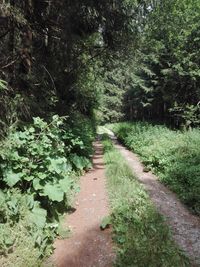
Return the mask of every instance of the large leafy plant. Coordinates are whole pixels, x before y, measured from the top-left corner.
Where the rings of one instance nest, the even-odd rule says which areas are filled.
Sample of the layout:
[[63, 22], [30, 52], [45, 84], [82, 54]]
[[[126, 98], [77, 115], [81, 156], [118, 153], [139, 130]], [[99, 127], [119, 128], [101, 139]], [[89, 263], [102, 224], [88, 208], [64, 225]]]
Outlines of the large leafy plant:
[[48, 208], [55, 204], [68, 201], [70, 195], [75, 186], [72, 167], [81, 170], [85, 168], [88, 163], [86, 159], [71, 152], [74, 146], [83, 145], [80, 139], [65, 131], [64, 123], [65, 119], [55, 115], [50, 123], [45, 122], [42, 118], [34, 118], [33, 126], [25, 127], [20, 131], [15, 131], [9, 135], [6, 143], [3, 148], [0, 165], [1, 169], [1, 179], [5, 188], [17, 187], [23, 192], [29, 193], [33, 194], [35, 199], [40, 201], [42, 205]]
[[71, 166], [65, 157], [65, 147], [64, 143], [60, 138], [60, 131], [59, 127], [62, 122], [58, 117], [54, 117], [52, 121], [49, 125], [40, 118], [34, 118], [34, 123], [33, 127], [28, 127], [21, 131], [16, 131], [9, 136], [9, 141], [7, 144], [5, 153], [3, 154], [1, 166], [2, 170], [2, 179], [7, 187], [17, 186], [23, 191], [28, 191], [35, 194], [36, 198], [45, 197], [50, 201], [56, 201], [60, 202], [64, 199], [64, 195], [72, 184], [72, 182], [69, 177]]
[[[1, 143], [0, 168], [0, 180], [1, 184], [0, 191], [0, 254], [5, 255], [13, 253], [13, 257], [18, 258], [20, 253], [28, 246], [35, 256], [24, 255], [26, 259], [30, 257], [36, 258], [46, 256], [51, 250], [51, 245], [56, 234], [65, 235], [65, 230], [61, 228], [60, 220], [61, 216], [66, 210], [72, 195], [77, 189], [76, 180], [76, 176], [90, 165], [90, 161], [87, 157], [87, 148], [91, 146], [92, 134], [86, 131], [87, 125], [86, 123], [74, 131], [67, 122], [67, 118], [54, 115], [49, 123], [38, 117], [33, 119], [33, 124], [21, 128], [15, 131], [11, 130], [5, 141]], [[19, 266], [24, 264], [23, 259]], [[17, 231], [12, 231], [14, 227]]]

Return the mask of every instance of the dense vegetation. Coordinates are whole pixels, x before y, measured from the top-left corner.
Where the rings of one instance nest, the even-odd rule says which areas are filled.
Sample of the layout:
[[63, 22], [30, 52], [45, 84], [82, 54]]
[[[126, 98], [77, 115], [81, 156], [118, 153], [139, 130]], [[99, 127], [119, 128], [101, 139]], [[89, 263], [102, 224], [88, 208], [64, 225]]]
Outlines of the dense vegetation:
[[[186, 129], [200, 125], [199, 99], [200, 95], [200, 60], [199, 48], [200, 32], [199, 24], [200, 14], [200, 2], [196, 0], [107, 0], [98, 1], [92, 0], [75, 1], [2, 0], [0, 4], [0, 184], [0, 265], [5, 266], [21, 265], [36, 266], [41, 258], [49, 253], [51, 244], [59, 228], [59, 217], [69, 207], [71, 197], [77, 188], [76, 179], [81, 172], [89, 167], [96, 124], [100, 123], [120, 121], [124, 118], [131, 120], [136, 119], [143, 119], [165, 121], [176, 127], [184, 126]], [[198, 190], [192, 181], [178, 182], [179, 178], [174, 171], [174, 180], [168, 184], [199, 214]], [[189, 167], [195, 165], [198, 160], [197, 150], [192, 149], [192, 156], [188, 158], [187, 148], [183, 147], [185, 158], [176, 153], [178, 160], [189, 159], [187, 163]], [[178, 175], [192, 171], [198, 181], [197, 169], [188, 168], [183, 171], [183, 164]], [[177, 170], [173, 159], [166, 156], [166, 160]], [[189, 184], [191, 191], [186, 194], [186, 183]], [[198, 134], [194, 131], [191, 135], [193, 141]], [[19, 256], [19, 251], [24, 251], [23, 257]], [[38, 226], [32, 218], [38, 218]], [[13, 231], [14, 227], [20, 231]]]
[[[124, 117], [128, 120], [142, 119], [160, 122], [166, 122], [171, 125], [178, 128], [180, 127], [187, 128], [200, 125], [200, 71], [199, 51], [200, 35], [199, 21], [200, 19], [200, 2], [197, 0], [165, 0], [161, 1], [147, 1], [147, 13], [143, 12], [138, 22], [136, 30], [137, 34], [134, 41], [129, 40], [129, 46], [124, 53], [115, 54], [114, 61], [116, 63], [106, 67], [106, 74], [104, 77], [105, 94], [101, 109], [105, 118], [104, 122], [111, 121], [117, 121]], [[110, 88], [108, 81], [112, 82], [112, 92]], [[110, 67], [112, 71], [112, 77], [109, 77]], [[108, 120], [110, 114], [113, 116]]]
[[[51, 246], [54, 239], [57, 234], [65, 235], [66, 231], [62, 228], [60, 221], [62, 215], [70, 206], [73, 194], [78, 190], [77, 177], [83, 170], [89, 168], [91, 164], [89, 159], [92, 152], [91, 143], [94, 137], [94, 128], [82, 118], [77, 129], [72, 131], [66, 121], [67, 118], [54, 115], [52, 119], [48, 123], [38, 117], [33, 119], [34, 121], [31, 126], [25, 126], [20, 129], [10, 131], [6, 139], [1, 144], [0, 168], [1, 170], [0, 211], [1, 215], [0, 228], [0, 253], [8, 257], [0, 258], [0, 266], [39, 266], [41, 258], [47, 255], [51, 252]], [[87, 130], [87, 133], [82, 131], [83, 127]]]
[[156, 5], [148, 17], [142, 35], [141, 45], [137, 53], [137, 59], [133, 79], [133, 85], [127, 93], [126, 99], [129, 101], [129, 118], [142, 118], [158, 120], [162, 121], [167, 120], [177, 126], [184, 125], [187, 127], [193, 125], [199, 125], [200, 121], [200, 109], [199, 105], [200, 95], [200, 89], [199, 85], [200, 79], [199, 43], [200, 37], [199, 25], [200, 13], [200, 3], [198, 0], [190, 1], [184, 1], [180, 0], [170, 1], [165, 0]]
[[1, 25], [0, 32], [0, 75], [1, 131], [6, 132], [6, 126], [19, 119], [29, 121], [34, 116], [49, 117], [54, 113], [61, 115], [71, 114], [77, 110], [92, 118], [94, 109], [96, 109], [100, 122], [121, 120], [124, 116], [128, 119], [146, 119], [166, 121], [176, 126], [185, 125], [186, 127], [199, 125], [200, 77], [199, 47], [200, 33], [199, 27], [200, 11], [200, 4], [198, 0], [163, 0], [144, 0], [98, 1], [58, 1], [53, 3], [49, 2], [29, 1], [9, 1], [2, 2], [0, 10]]
[[[0, 200], [1, 206], [0, 215], [0, 266], [35, 266], [40, 265], [40, 260], [49, 253], [54, 236], [59, 233], [59, 221], [60, 215], [69, 208], [71, 196], [77, 189], [76, 178], [80, 172], [89, 167], [95, 128], [95, 112], [100, 102], [104, 87], [105, 59], [109, 58], [127, 38], [130, 24], [128, 19], [129, 11], [129, 4], [124, 1], [73, 1], [3, 0], [0, 4], [0, 134], [1, 138], [0, 175]], [[133, 8], [138, 8], [137, 3], [132, 3]], [[141, 2], [141, 9], [145, 4]]]
[[1, 24], [0, 31], [0, 97], [1, 109], [0, 113], [1, 125], [1, 131], [7, 132], [6, 127], [17, 120], [31, 121], [32, 117], [49, 117], [56, 112], [60, 115], [73, 114], [76, 110], [92, 118], [93, 110], [97, 107], [104, 89], [104, 73], [115, 65], [108, 63], [108, 59], [114, 59], [117, 52], [119, 58], [123, 52], [123, 45], [137, 36], [130, 36], [135, 23], [140, 15], [140, 9], [147, 13], [146, 0], [137, 2], [131, 1], [92, 1], [52, 1], [24, 0], [4, 0], [0, 6], [0, 20]]
[[155, 172], [159, 176], [161, 181], [168, 185], [174, 192], [176, 192], [183, 202], [189, 206], [194, 213], [200, 215], [200, 133], [199, 129], [194, 129], [186, 132], [176, 131], [172, 131], [164, 126], [151, 124], [142, 122], [138, 123], [121, 123], [112, 125], [112, 128], [119, 139], [129, 148], [140, 156], [143, 162], [147, 167]]
[[173, 242], [169, 230], [160, 214], [155, 209], [149, 199], [143, 187], [139, 183], [135, 177], [120, 153], [112, 144], [112, 142], [105, 134], [103, 142], [105, 155], [104, 158], [106, 165], [106, 173], [112, 213], [111, 218], [111, 222], [113, 227], [114, 241], [116, 242], [118, 250], [116, 262], [116, 266], [122, 267], [135, 266], [141, 267], [146, 266], [152, 267], [159, 266], [168, 267], [190, 266], [189, 263]]

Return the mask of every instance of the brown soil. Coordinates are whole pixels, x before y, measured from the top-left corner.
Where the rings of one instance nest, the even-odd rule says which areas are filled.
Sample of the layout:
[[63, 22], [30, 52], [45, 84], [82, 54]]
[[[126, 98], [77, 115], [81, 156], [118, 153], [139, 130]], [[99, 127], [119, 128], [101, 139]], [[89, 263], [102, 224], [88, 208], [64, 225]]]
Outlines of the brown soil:
[[[200, 218], [191, 214], [185, 206], [177, 199], [176, 195], [159, 182], [157, 177], [150, 172], [147, 173], [143, 171], [144, 167], [141, 163], [137, 155], [131, 152], [121, 145], [116, 141], [115, 142], [116, 148], [120, 150], [121, 154], [123, 155], [129, 164], [139, 181], [143, 184], [151, 199], [157, 208], [159, 212], [165, 216], [167, 222], [170, 226], [173, 234], [174, 239], [179, 246], [191, 260], [195, 264], [191, 266], [200, 266]], [[111, 138], [115, 139], [112, 135]]]
[[94, 143], [95, 154], [93, 160], [93, 169], [81, 178], [80, 185], [81, 190], [77, 197], [76, 202], [75, 212], [67, 216], [66, 221], [66, 227], [68, 226], [71, 228], [72, 234], [70, 238], [63, 240], [57, 240], [55, 243], [55, 251], [51, 260], [55, 266], [60, 267], [111, 267], [115, 257], [112, 248], [111, 230], [107, 229], [103, 231], [100, 230], [100, 225], [103, 218], [109, 214], [108, 199], [106, 189], [106, 184], [104, 172], [103, 157], [102, 145], [98, 142]]

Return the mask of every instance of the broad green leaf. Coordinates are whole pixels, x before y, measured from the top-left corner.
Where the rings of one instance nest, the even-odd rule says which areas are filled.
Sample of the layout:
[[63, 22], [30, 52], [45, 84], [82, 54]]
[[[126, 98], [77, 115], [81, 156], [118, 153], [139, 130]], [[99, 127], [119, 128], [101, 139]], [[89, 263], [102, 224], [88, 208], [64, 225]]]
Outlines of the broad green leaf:
[[70, 171], [70, 167], [69, 169], [70, 166], [68, 166], [66, 158], [62, 157], [63, 158], [54, 158], [56, 159], [50, 158], [50, 162], [49, 171], [53, 172], [54, 173], [61, 174], [59, 173]]
[[69, 177], [66, 177], [66, 178], [59, 181], [59, 184], [64, 193], [67, 193], [70, 189], [71, 191], [72, 182]]
[[26, 203], [28, 207], [32, 209], [34, 206], [36, 202], [34, 199], [34, 197], [32, 193], [31, 195], [27, 195], [25, 196], [26, 200]]
[[44, 186], [40, 184], [40, 180], [41, 181], [39, 178], [35, 178], [33, 181], [33, 187], [35, 190], [39, 190], [43, 189]]
[[60, 223], [58, 226], [57, 231], [58, 234], [60, 238], [64, 239], [69, 238], [70, 234], [70, 229], [65, 227]]
[[42, 228], [45, 226], [46, 221], [47, 211], [43, 209], [38, 207], [34, 207], [29, 217], [29, 220], [37, 226], [37, 227]]
[[72, 156], [71, 154], [71, 159], [73, 163], [77, 169], [81, 170], [85, 169], [83, 168], [86, 167], [87, 163], [86, 165], [86, 159], [83, 157], [81, 157], [75, 154], [73, 154]]
[[4, 179], [8, 186], [13, 187], [16, 183], [17, 185], [18, 180], [19, 182], [23, 175], [23, 173], [15, 173], [11, 170], [10, 170], [4, 173]]
[[64, 198], [64, 193], [62, 189], [59, 185], [55, 185], [47, 184], [44, 186], [44, 195], [48, 196], [49, 199], [53, 201], [56, 201], [61, 202]]
[[37, 175], [39, 179], [43, 180], [43, 179], [47, 178], [48, 175], [46, 173], [42, 173], [40, 171]]
[[25, 175], [24, 180], [28, 181], [32, 181], [34, 178], [34, 176], [29, 175], [31, 176], [26, 176]]

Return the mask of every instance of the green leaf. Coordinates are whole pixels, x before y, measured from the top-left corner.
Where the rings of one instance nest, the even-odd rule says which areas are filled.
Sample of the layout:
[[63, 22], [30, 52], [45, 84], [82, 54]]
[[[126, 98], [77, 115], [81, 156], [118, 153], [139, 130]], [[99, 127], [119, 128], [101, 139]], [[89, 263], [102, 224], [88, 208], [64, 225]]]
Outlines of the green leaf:
[[69, 238], [70, 234], [70, 229], [69, 228], [65, 228], [62, 224], [61, 226], [61, 222], [58, 226], [57, 231], [58, 234], [61, 239], [64, 239]]
[[59, 185], [55, 185], [47, 184], [44, 187], [44, 194], [46, 197], [47, 195], [50, 200], [55, 201], [61, 202], [64, 198], [64, 193], [62, 189]]
[[37, 175], [39, 179], [43, 180], [43, 179], [47, 178], [47, 174], [39, 172]]
[[35, 190], [39, 190], [43, 189], [44, 186], [40, 184], [40, 180], [41, 181], [39, 178], [35, 178], [33, 181], [33, 187]]
[[42, 228], [45, 226], [46, 222], [47, 211], [43, 209], [38, 207], [34, 207], [29, 217], [30, 222], [34, 223], [37, 227]]
[[11, 236], [6, 236], [4, 239], [5, 244], [8, 248], [9, 247], [13, 245], [15, 241], [14, 238], [10, 237]]
[[73, 164], [74, 164], [77, 169], [82, 170], [87, 166], [87, 159], [85, 157], [81, 157], [75, 154], [71, 155], [71, 160]]
[[104, 217], [102, 221], [100, 226], [101, 230], [104, 230], [110, 226], [111, 222], [111, 217], [109, 216], [105, 216], [107, 217]]
[[32, 209], [37, 202], [34, 200], [34, 198], [33, 194], [29, 195], [25, 195], [26, 203], [29, 208]]
[[23, 173], [15, 173], [11, 170], [8, 170], [8, 171], [4, 173], [4, 179], [8, 186], [12, 187], [16, 184], [17, 184], [18, 181], [20, 181], [21, 177], [22, 179]]
[[66, 178], [59, 181], [59, 184], [64, 193], [70, 192], [68, 191], [72, 189], [72, 187], [71, 189], [73, 182], [72, 184], [72, 180], [70, 180], [67, 176]]
[[31, 176], [26, 176], [25, 175], [24, 180], [28, 181], [32, 181], [34, 178], [34, 176], [29, 175]]
[[8, 89], [7, 86], [7, 82], [3, 80], [0, 79], [0, 90], [4, 89], [4, 90]]
[[34, 133], [35, 131], [36, 130], [32, 127], [30, 127], [29, 130], [30, 133]]
[[63, 157], [61, 158], [52, 158], [48, 159], [50, 160], [49, 172], [50, 171], [54, 173], [61, 174], [59, 173], [70, 171], [70, 166], [67, 165], [67, 159]]
[[5, 201], [5, 195], [1, 189], [0, 192], [0, 207]]

